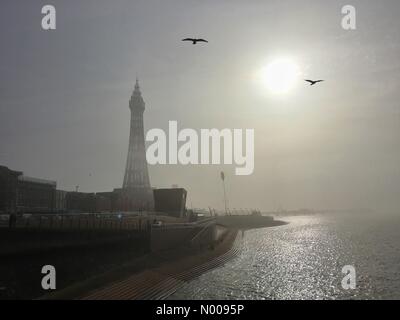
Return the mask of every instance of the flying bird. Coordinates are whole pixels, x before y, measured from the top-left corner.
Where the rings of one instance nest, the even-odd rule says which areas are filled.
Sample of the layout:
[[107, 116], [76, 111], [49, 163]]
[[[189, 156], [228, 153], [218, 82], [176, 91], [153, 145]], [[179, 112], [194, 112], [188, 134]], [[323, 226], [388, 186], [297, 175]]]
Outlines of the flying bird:
[[314, 80], [316, 81], [312, 80], [308, 80], [306, 79], [305, 81], [310, 83], [310, 86], [312, 86], [320, 82], [322, 82], [325, 80]]
[[181, 41], [188, 41], [192, 42], [193, 45], [197, 44], [197, 42], [204, 42], [208, 43], [208, 41], [204, 39], [188, 38], [186, 38]]

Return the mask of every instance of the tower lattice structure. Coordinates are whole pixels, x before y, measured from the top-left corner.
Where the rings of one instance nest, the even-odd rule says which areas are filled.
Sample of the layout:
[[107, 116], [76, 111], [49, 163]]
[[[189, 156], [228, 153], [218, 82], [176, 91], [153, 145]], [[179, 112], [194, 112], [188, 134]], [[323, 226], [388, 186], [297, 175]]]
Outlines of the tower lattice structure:
[[138, 80], [136, 80], [136, 84], [129, 103], [129, 107], [131, 112], [130, 134], [127, 161], [122, 190], [123, 197], [122, 198], [122, 209], [129, 211], [144, 210], [152, 210], [154, 206], [154, 201], [153, 192], [150, 183], [146, 158], [143, 115], [145, 110], [145, 103], [142, 96]]

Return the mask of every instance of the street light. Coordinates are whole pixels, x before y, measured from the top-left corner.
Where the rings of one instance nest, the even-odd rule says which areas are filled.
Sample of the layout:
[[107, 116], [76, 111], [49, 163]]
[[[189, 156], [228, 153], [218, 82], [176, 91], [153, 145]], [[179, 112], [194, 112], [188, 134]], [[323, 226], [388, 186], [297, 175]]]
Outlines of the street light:
[[225, 215], [227, 215], [227, 200], [226, 195], [225, 180], [225, 174], [222, 170], [221, 172], [221, 179], [223, 183], [224, 199], [225, 211]]

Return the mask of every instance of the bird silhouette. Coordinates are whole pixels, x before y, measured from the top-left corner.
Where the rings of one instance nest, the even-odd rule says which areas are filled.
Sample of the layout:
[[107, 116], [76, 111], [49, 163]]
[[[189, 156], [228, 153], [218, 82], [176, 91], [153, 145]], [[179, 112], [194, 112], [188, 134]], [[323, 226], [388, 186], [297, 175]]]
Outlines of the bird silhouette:
[[306, 79], [305, 81], [310, 83], [310, 86], [312, 86], [320, 82], [322, 82], [325, 80], [314, 80], [316, 81], [312, 80], [308, 80]]
[[190, 38], [186, 38], [181, 41], [188, 41], [192, 42], [193, 45], [197, 44], [197, 42], [204, 42], [208, 43], [208, 41], [204, 39]]

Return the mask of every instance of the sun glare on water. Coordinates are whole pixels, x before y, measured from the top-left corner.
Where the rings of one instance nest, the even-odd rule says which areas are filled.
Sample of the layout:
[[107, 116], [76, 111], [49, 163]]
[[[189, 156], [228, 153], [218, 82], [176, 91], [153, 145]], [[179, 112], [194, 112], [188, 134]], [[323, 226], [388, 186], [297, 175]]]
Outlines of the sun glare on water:
[[279, 59], [274, 61], [273, 61], [265, 67], [260, 70], [258, 77], [261, 84], [271, 92], [277, 94], [281, 94], [288, 93], [295, 85], [298, 80], [299, 80], [300, 72], [298, 65], [293, 61], [289, 59]]

